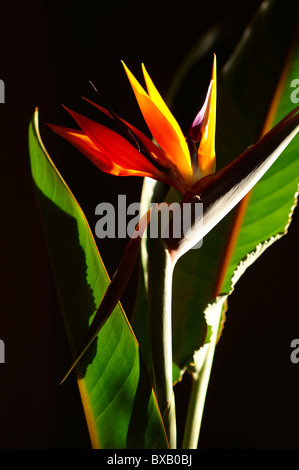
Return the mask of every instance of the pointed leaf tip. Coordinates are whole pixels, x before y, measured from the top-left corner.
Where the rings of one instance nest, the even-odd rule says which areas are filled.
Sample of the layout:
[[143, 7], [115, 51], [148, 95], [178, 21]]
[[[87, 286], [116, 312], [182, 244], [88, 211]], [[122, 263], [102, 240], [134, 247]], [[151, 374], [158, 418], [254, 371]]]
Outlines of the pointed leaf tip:
[[126, 248], [125, 252], [120, 262], [119, 266], [112, 279], [107, 289], [96, 313], [80, 348], [77, 353], [71, 365], [61, 381], [60, 384], [64, 382], [85, 353], [89, 348], [108, 319], [121, 297], [127, 285], [132, 273], [139, 252], [141, 239], [150, 219], [151, 210], [150, 208], [142, 217], [137, 225], [134, 233]]

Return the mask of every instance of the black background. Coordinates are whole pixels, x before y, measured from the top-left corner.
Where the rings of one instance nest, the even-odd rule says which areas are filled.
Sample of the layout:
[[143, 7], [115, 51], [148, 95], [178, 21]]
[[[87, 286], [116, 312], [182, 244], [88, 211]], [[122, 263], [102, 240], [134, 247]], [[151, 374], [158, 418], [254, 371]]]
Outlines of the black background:
[[[179, 65], [200, 35], [222, 19], [228, 20], [232, 42], [239, 36], [261, 1], [173, 2], [162, 1], [86, 2], [10, 2], [1, 7], [1, 31], [0, 77], [5, 83], [5, 104], [0, 105], [1, 203], [1, 295], [0, 338], [5, 342], [6, 364], [0, 364], [0, 449], [88, 449], [90, 445], [75, 381], [72, 376], [62, 387], [57, 386], [70, 359], [31, 179], [27, 146], [28, 124], [36, 105], [40, 110], [41, 133], [47, 149], [85, 211], [92, 229], [95, 223], [94, 208], [102, 200], [114, 202], [118, 193], [128, 195], [128, 200], [138, 200], [142, 179], [118, 178], [103, 174], [77, 152], [51, 132], [43, 123], [48, 122], [64, 125], [72, 124], [61, 103], [92, 117], [92, 110], [80, 100], [81, 95], [95, 98], [88, 81], [92, 80], [119, 114], [142, 130], [144, 125], [121, 65], [122, 58], [137, 77], [141, 79], [140, 62], [144, 63], [163, 96]], [[224, 448], [299, 448], [298, 366], [290, 361], [291, 340], [299, 337], [299, 308], [297, 272], [299, 220], [296, 212], [288, 235], [268, 250], [242, 277], [229, 301], [229, 308], [225, 330], [217, 348], [202, 427], [200, 449]], [[100, 245], [100, 251], [110, 274], [114, 272], [125, 242], [110, 240]], [[178, 422], [183, 421], [185, 397], [190, 386], [186, 379], [177, 389], [178, 400], [182, 401]], [[129, 293], [123, 300], [125, 308], [131, 310], [131, 297]]]

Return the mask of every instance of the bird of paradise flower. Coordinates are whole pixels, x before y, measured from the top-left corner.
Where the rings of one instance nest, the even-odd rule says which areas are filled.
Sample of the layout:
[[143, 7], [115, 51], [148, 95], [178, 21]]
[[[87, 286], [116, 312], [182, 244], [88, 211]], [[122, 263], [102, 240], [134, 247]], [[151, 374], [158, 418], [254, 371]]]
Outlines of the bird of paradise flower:
[[[153, 137], [154, 141], [120, 117], [109, 106], [102, 106], [86, 100], [118, 124], [119, 133], [69, 109], [65, 108], [79, 125], [80, 130], [71, 129], [55, 125], [49, 125], [54, 131], [72, 144], [104, 172], [119, 176], [134, 176], [149, 177], [175, 188], [182, 196], [181, 203], [188, 201], [196, 204], [199, 200], [203, 205], [203, 228], [194, 231], [193, 227], [179, 239], [170, 238], [163, 243], [170, 260], [169, 264], [171, 274], [178, 259], [200, 240], [246, 195], [275, 161], [299, 130], [299, 120], [298, 107], [292, 111], [254, 145], [222, 169], [216, 171], [215, 141], [216, 123], [216, 56], [214, 55], [212, 74], [206, 97], [203, 105], [193, 122], [187, 136], [184, 136], [182, 130], [153, 83], [143, 64], [142, 68], [147, 90], [146, 92], [124, 63], [123, 65], [144, 118]], [[141, 220], [137, 227], [140, 236], [130, 241], [118, 268], [96, 313], [81, 347], [63, 380], [65, 379], [89, 347], [119, 300], [128, 282], [140, 247], [140, 239], [150, 218], [149, 211]], [[168, 397], [158, 401], [163, 413], [171, 398], [168, 393]], [[169, 375], [171, 378], [171, 346], [168, 341], [168, 359]], [[161, 332], [161, 338], [170, 336]], [[170, 381], [169, 389], [173, 386]]]

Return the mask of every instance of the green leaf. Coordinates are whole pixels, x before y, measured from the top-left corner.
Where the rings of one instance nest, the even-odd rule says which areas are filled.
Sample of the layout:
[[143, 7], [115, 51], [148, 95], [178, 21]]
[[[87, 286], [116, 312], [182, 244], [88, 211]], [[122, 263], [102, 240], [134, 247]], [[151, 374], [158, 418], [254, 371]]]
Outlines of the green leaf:
[[[202, 329], [200, 324], [201, 312], [212, 310], [210, 305], [219, 302], [223, 303], [228, 295], [231, 294], [237, 281], [247, 268], [274, 242], [286, 233], [297, 194], [299, 178], [299, 139], [296, 137], [248, 196], [205, 238], [201, 248], [188, 253], [179, 262], [175, 273], [173, 302], [174, 306], [174, 359], [181, 369], [186, 365], [193, 371], [196, 363], [196, 358], [192, 353], [200, 348], [202, 339]], [[216, 148], [217, 168], [221, 168], [252, 144], [254, 144], [265, 131], [273, 126], [296, 106], [290, 99], [290, 83], [296, 69], [298, 74], [299, 47], [290, 50], [294, 21], [287, 6], [287, 2], [266, 2], [262, 7], [232, 56], [224, 68], [219, 81], [218, 94]], [[188, 306], [184, 305], [178, 289], [187, 289]], [[208, 325], [213, 322], [213, 318], [209, 317]], [[194, 328], [197, 320], [199, 329]]]
[[[97, 337], [76, 367], [77, 379], [93, 448], [167, 448], [168, 445], [162, 420], [146, 369], [140, 354], [138, 343], [122, 308], [119, 302]], [[29, 145], [32, 174], [49, 249], [50, 256], [67, 334], [72, 355], [77, 352], [110, 282], [87, 221], [78, 203], [62, 178], [43, 145], [38, 131], [38, 112], [36, 111], [29, 128]]]
[[[178, 379], [186, 367], [194, 373], [198, 367], [197, 360], [199, 351], [204, 343], [210, 340], [211, 326], [214, 322], [212, 312], [220, 310], [212, 306], [219, 303], [219, 308], [226, 308], [226, 298], [232, 292], [237, 281], [246, 269], [274, 242], [286, 233], [297, 194], [299, 178], [299, 140], [297, 136], [256, 186], [248, 197], [240, 203], [239, 207], [230, 212], [205, 238], [200, 249], [190, 251], [180, 259], [175, 267], [173, 285], [173, 342], [174, 380]], [[272, 127], [296, 106], [290, 99], [291, 91], [290, 82], [298, 76], [299, 66], [299, 50], [298, 45], [294, 48], [293, 34], [299, 6], [291, 2], [271, 1], [263, 4], [231, 57], [224, 67], [218, 81], [218, 91], [216, 145], [217, 168], [220, 169], [233, 160], [247, 148], [257, 142], [266, 129]], [[186, 93], [193, 96], [189, 89], [185, 94], [180, 90], [186, 106]], [[162, 186], [158, 183], [152, 190], [152, 194]], [[148, 192], [148, 184], [145, 180], [144, 193]], [[136, 324], [140, 321], [136, 311]]]

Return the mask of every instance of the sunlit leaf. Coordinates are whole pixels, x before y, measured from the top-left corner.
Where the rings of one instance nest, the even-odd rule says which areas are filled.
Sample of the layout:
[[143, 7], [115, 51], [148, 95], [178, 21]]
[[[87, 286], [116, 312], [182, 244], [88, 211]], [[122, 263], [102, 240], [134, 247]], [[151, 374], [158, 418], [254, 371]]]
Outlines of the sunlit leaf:
[[[275, 241], [285, 234], [295, 202], [299, 178], [299, 140], [297, 136], [283, 154], [255, 187], [251, 194], [204, 238], [203, 246], [197, 250], [192, 250], [181, 258], [175, 267], [173, 290], [173, 336], [174, 380], [188, 367], [192, 371], [196, 369], [196, 353], [210, 336], [210, 328], [205, 316], [208, 306], [216, 301], [223, 303], [246, 268], [251, 264]], [[299, 65], [299, 50], [293, 34], [299, 7], [294, 5], [291, 16], [288, 2], [273, 1], [264, 3], [249, 27], [231, 58], [224, 67], [218, 81], [218, 92], [216, 146], [217, 169], [222, 168], [255, 142], [297, 105], [290, 100], [291, 91], [290, 84], [298, 75]], [[162, 185], [158, 184], [150, 191], [157, 192]], [[144, 185], [144, 194], [148, 192], [148, 180]], [[136, 325], [140, 314], [136, 310]], [[189, 97], [193, 91], [185, 90]]]
[[[177, 267], [174, 283], [174, 314], [175, 362], [182, 368], [184, 364], [192, 362], [192, 350], [197, 350], [196, 331], [186, 325], [193, 325], [192, 318], [204, 311], [217, 295], [225, 296], [231, 293], [238, 279], [251, 264], [275, 241], [285, 234], [295, 202], [299, 179], [299, 140], [297, 136], [253, 190], [242, 202], [238, 208], [233, 211], [205, 238], [202, 248], [191, 252], [181, 259]], [[298, 73], [299, 48], [293, 49], [292, 37], [294, 24], [294, 19], [290, 17], [285, 4], [281, 2], [270, 2], [267, 7], [263, 5], [252, 24], [248, 29], [233, 56], [225, 67], [219, 80], [218, 95], [218, 129], [216, 142], [217, 160], [217, 168], [220, 168], [253, 143], [296, 106], [290, 99], [290, 82]], [[178, 290], [182, 288], [182, 283], [188, 290], [189, 311], [194, 314], [182, 320], [186, 307], [182, 301], [183, 296], [178, 295]], [[281, 30], [282, 18], [286, 21], [283, 32]], [[182, 328], [186, 339], [182, 339]]]
[[[162, 420], [150, 382], [140, 354], [138, 343], [122, 308], [118, 303], [96, 339], [76, 367], [76, 374], [92, 445], [96, 448], [168, 448]], [[52, 161], [44, 147], [39, 134], [38, 125], [38, 112], [36, 111], [29, 129], [29, 145], [32, 174], [44, 227], [64, 321], [72, 355], [76, 353], [88, 329], [92, 319], [109, 284], [109, 279], [86, 219], [78, 203]]]

